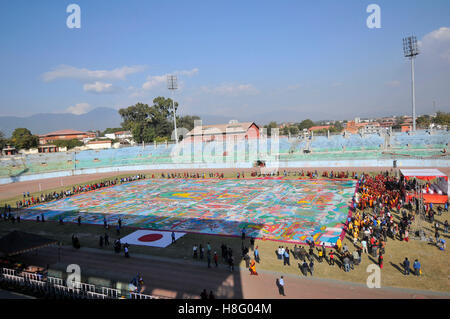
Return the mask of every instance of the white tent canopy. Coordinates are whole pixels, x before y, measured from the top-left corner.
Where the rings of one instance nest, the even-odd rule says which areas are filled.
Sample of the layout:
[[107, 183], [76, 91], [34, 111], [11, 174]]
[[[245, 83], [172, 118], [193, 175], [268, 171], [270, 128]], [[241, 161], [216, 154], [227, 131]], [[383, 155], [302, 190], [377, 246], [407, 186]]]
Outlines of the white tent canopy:
[[430, 192], [432, 193], [436, 191], [440, 194], [445, 193], [446, 190], [448, 195], [450, 195], [450, 184], [448, 181], [448, 176], [443, 173], [437, 169], [400, 169], [402, 175], [407, 179], [412, 178], [416, 178], [430, 182], [437, 178], [444, 178], [433, 187], [432, 185]]
[[443, 177], [447, 177], [447, 175], [446, 175], [437, 169], [400, 169], [401, 173], [406, 177], [411, 177], [430, 176]]

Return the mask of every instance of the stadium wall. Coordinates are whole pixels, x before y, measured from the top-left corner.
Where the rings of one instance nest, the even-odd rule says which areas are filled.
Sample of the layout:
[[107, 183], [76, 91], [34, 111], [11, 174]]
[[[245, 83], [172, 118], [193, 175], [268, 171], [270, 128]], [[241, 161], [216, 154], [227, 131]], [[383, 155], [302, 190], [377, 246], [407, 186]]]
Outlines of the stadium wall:
[[[210, 169], [221, 169], [226, 168], [241, 169], [253, 167], [253, 163], [245, 162], [239, 162], [237, 163], [197, 163], [175, 164], [136, 165], [96, 168], [69, 170], [36, 174], [25, 175], [0, 178], [0, 184], [6, 184], [19, 182], [79, 175], [89, 174], [131, 171], [166, 170]], [[281, 161], [277, 162], [271, 161], [266, 162], [266, 168], [306, 168], [310, 167], [319, 168], [357, 167], [393, 167], [393, 159], [379, 159], [377, 160], [364, 160], [314, 161]], [[450, 167], [450, 160], [430, 159], [422, 160], [420, 159], [403, 159], [397, 161], [397, 167]]]

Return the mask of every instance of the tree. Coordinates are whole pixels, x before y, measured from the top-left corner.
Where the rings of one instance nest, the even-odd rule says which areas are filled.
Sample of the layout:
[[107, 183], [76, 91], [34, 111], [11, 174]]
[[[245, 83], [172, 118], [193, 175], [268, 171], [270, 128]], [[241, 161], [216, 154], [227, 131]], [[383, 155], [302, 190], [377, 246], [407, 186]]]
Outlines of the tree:
[[267, 136], [271, 136], [271, 131], [273, 128], [277, 128], [278, 126], [276, 122], [273, 121], [271, 122], [267, 125], [266, 125], [263, 127], [267, 129]]
[[0, 133], [0, 153], [2, 149], [5, 148], [6, 144], [7, 146], [8, 141], [4, 136], [3, 132], [1, 130]]
[[342, 132], [343, 128], [344, 129], [341, 122], [337, 121], [334, 123], [334, 127], [336, 131], [337, 132]]
[[200, 120], [200, 117], [198, 116], [193, 116], [185, 115], [187, 116], [177, 117], [177, 127], [180, 128], [184, 128], [190, 131], [194, 128], [195, 120]]
[[78, 146], [83, 146], [84, 144], [83, 142], [77, 139], [72, 139], [70, 140], [56, 140], [52, 143], [56, 146], [59, 147], [67, 147], [67, 149], [71, 149]]
[[296, 126], [290, 126], [289, 129], [290, 134], [293, 135], [298, 135], [299, 131], [298, 127]]
[[432, 123], [431, 119], [429, 115], [422, 115], [424, 116], [419, 116], [416, 120], [416, 125], [421, 128], [428, 128], [431, 123]]
[[288, 126], [284, 126], [281, 130], [281, 135], [289, 135], [289, 128]]
[[441, 111], [437, 112], [436, 116], [433, 121], [435, 124], [440, 125], [447, 125], [449, 128], [450, 124], [450, 113], [440, 112]]
[[301, 131], [303, 131], [303, 129], [308, 129], [314, 126], [314, 122], [312, 120], [308, 119], [305, 120], [304, 120], [298, 125], [298, 129]]
[[[165, 137], [170, 138], [173, 128], [173, 116], [172, 101], [170, 98], [158, 97], [153, 100], [153, 105], [149, 106], [146, 104], [138, 103], [135, 105], [119, 110], [119, 113], [123, 119], [122, 126], [125, 129], [131, 131], [133, 138], [137, 143], [146, 142], [146, 143], [151, 142], [157, 137]], [[175, 103], [175, 110], [178, 106], [178, 103]]]
[[20, 149], [27, 149], [35, 147], [37, 147], [38, 143], [39, 143], [39, 139], [36, 135], [32, 135], [30, 131], [28, 129], [24, 128], [17, 128], [13, 131], [11, 141], [15, 148]]

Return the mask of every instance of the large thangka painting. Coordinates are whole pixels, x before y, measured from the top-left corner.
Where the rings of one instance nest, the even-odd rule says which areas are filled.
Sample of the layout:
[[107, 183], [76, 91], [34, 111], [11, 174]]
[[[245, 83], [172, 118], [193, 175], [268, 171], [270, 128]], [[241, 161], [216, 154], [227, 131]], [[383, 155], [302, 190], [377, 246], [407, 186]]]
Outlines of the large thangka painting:
[[247, 236], [272, 240], [295, 242], [303, 242], [310, 236], [317, 242], [335, 243], [341, 234], [348, 212], [348, 207], [354, 192], [355, 182], [350, 180], [303, 180], [267, 179], [148, 179], [107, 188], [77, 195], [60, 200], [35, 206], [22, 213], [21, 218], [34, 219], [43, 212], [47, 220], [58, 220], [61, 216], [65, 222], [76, 222], [78, 215], [82, 217], [83, 223], [102, 224], [105, 217], [110, 225], [115, 224], [120, 216], [124, 225], [141, 228], [224, 235], [240, 236], [244, 228]]

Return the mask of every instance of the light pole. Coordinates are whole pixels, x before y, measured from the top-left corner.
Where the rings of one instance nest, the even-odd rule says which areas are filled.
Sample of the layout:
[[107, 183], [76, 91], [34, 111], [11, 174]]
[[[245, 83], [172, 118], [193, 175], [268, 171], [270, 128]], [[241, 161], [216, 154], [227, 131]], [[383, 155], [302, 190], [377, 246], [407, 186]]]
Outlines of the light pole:
[[403, 39], [403, 46], [404, 56], [410, 59], [411, 61], [411, 68], [412, 90], [412, 105], [413, 127], [413, 131], [416, 131], [416, 120], [415, 97], [415, 85], [414, 62], [415, 58], [419, 53], [419, 51], [417, 43], [417, 39], [414, 35], [409, 37]]
[[176, 114], [174, 102], [174, 92], [177, 88], [177, 77], [174, 75], [168, 75], [167, 78], [167, 85], [172, 94], [172, 98], [173, 114], [174, 125], [175, 137], [176, 144], [178, 144], [178, 139], [176, 121]]

